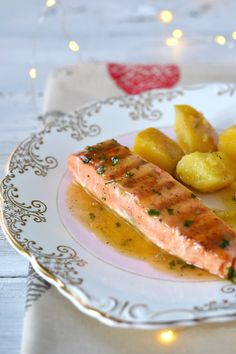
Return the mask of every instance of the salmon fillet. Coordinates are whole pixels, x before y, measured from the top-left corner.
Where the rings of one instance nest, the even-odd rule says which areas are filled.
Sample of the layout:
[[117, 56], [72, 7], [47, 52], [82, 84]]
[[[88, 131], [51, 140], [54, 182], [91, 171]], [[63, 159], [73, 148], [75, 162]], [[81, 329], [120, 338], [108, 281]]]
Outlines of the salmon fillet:
[[68, 167], [75, 180], [106, 205], [142, 232], [147, 239], [166, 251], [180, 258], [188, 263], [204, 269], [222, 278], [227, 278], [233, 280], [236, 274], [236, 233], [220, 219], [189, 190], [164, 171], [157, 166], [144, 160], [131, 152], [128, 148], [119, 144], [116, 140], [112, 139], [93, 146], [89, 146], [83, 151], [70, 155], [68, 159]]

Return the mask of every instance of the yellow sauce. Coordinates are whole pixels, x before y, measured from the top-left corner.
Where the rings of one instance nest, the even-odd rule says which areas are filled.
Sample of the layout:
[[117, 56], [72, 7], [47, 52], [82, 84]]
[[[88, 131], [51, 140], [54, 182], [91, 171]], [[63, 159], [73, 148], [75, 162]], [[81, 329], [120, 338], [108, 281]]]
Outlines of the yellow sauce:
[[148, 262], [152, 266], [161, 271], [183, 278], [205, 280], [218, 279], [205, 271], [186, 264], [186, 263], [174, 256], [168, 254], [164, 251], [144, 238], [145, 237], [132, 226], [108, 209], [101, 203], [89, 194], [78, 184], [72, 183], [69, 187], [67, 196], [68, 206], [73, 216], [93, 232], [110, 247], [114, 248], [120, 252], [131, 257]]
[[225, 189], [218, 192], [217, 193], [217, 197], [221, 199], [222, 202], [224, 207], [221, 209], [216, 209], [215, 212], [217, 215], [219, 217], [227, 223], [230, 227], [236, 231], [236, 182], [229, 187]]

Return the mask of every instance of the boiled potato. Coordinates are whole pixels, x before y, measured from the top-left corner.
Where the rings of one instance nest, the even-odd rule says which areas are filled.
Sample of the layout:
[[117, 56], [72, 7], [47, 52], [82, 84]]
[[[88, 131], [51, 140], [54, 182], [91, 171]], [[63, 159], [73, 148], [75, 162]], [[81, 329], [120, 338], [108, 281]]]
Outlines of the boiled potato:
[[225, 153], [232, 161], [236, 162], [236, 125], [235, 125], [231, 127], [222, 132], [219, 136], [219, 142], [218, 146], [219, 150]]
[[134, 152], [139, 155], [143, 158], [157, 165], [164, 170], [170, 173], [174, 172], [176, 165], [183, 155], [183, 152], [176, 142], [171, 139], [159, 130], [155, 128], [148, 128], [138, 133], [135, 139]]
[[177, 175], [181, 181], [190, 186], [201, 192], [211, 192], [219, 190], [233, 183], [236, 178], [236, 171], [235, 167], [228, 158], [223, 152], [217, 152], [207, 153], [195, 152], [190, 154], [186, 155], [179, 161], [177, 165], [176, 170]]
[[181, 147], [186, 154], [191, 153], [196, 151], [203, 152], [209, 152], [216, 151], [217, 147], [218, 137], [216, 132], [214, 129], [202, 114], [189, 105], [175, 105], [175, 111], [176, 115], [174, 127], [178, 142]]

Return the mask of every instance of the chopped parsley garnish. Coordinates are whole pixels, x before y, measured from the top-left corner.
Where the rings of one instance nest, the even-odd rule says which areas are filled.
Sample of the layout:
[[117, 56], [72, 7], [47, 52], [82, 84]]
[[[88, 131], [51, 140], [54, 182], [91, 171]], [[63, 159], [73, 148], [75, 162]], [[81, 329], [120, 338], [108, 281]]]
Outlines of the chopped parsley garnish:
[[179, 269], [187, 269], [185, 268], [190, 269], [195, 269], [196, 268], [193, 264], [189, 264], [185, 263], [179, 267], [181, 268]]
[[173, 215], [174, 213], [174, 209], [170, 208], [167, 208], [167, 211], [169, 215]]
[[105, 160], [107, 159], [105, 154], [103, 154], [99, 156], [99, 160], [103, 161], [107, 161]]
[[149, 215], [152, 216], [159, 216], [161, 214], [159, 210], [153, 209], [149, 209], [148, 212]]
[[174, 269], [177, 265], [181, 270], [188, 269], [195, 269], [196, 267], [194, 265], [190, 264], [188, 264], [182, 261], [177, 259], [178, 260], [173, 260], [168, 263], [170, 269]]
[[233, 282], [234, 283], [235, 283], [236, 277], [236, 272], [233, 267], [230, 267], [228, 268], [227, 279]]
[[90, 219], [93, 220], [97, 217], [96, 216], [94, 213], [90, 212], [89, 215]]
[[184, 223], [183, 223], [185, 227], [189, 227], [195, 222], [193, 220], [189, 220], [188, 219], [184, 220]]
[[100, 165], [102, 166], [99, 166], [96, 170], [97, 173], [101, 175], [102, 174], [105, 172], [106, 168], [104, 165]]
[[225, 239], [221, 240], [219, 243], [219, 247], [223, 249], [225, 249], [228, 245], [229, 247], [229, 241]]
[[182, 265], [187, 264], [185, 262], [179, 259], [177, 259], [176, 262], [177, 264]]
[[130, 245], [130, 242], [132, 242], [132, 238], [129, 238], [125, 240], [121, 243], [121, 246], [125, 247]]
[[106, 197], [104, 197], [100, 198], [104, 201], [106, 201]]
[[196, 198], [198, 197], [193, 193], [191, 193], [191, 198], [195, 199]]
[[151, 191], [158, 195], [161, 195], [161, 193], [154, 188], [152, 188]]
[[119, 160], [119, 158], [115, 156], [114, 156], [112, 157], [111, 158], [111, 162], [112, 166], [116, 166], [118, 164]]
[[116, 227], [121, 227], [121, 223], [119, 222], [117, 222], [115, 223]]
[[87, 146], [86, 149], [88, 152], [92, 152], [96, 151], [96, 148], [93, 146]]
[[216, 156], [221, 160], [222, 160], [222, 157], [217, 153], [215, 153]]
[[80, 157], [83, 162], [83, 163], [88, 164], [91, 160], [92, 159], [84, 155], [80, 156]]
[[134, 175], [134, 173], [130, 171], [127, 171], [126, 174], [126, 176], [131, 177], [135, 176]]
[[177, 261], [173, 260], [169, 262], [169, 268], [172, 269], [176, 266], [176, 262]]

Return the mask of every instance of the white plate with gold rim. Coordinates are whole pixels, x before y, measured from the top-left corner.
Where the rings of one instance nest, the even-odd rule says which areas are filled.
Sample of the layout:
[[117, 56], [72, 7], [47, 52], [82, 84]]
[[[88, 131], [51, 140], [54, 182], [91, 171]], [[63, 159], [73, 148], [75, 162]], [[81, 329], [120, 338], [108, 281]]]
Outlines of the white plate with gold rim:
[[29, 137], [16, 148], [9, 159], [6, 176], [1, 185], [1, 221], [4, 232], [9, 241], [20, 253], [28, 258], [37, 272], [53, 285], [82, 311], [108, 325], [119, 327], [147, 328], [160, 328], [170, 326], [192, 325], [201, 322], [209, 322], [228, 321], [236, 318], [236, 286], [226, 281], [215, 279], [180, 277], [153, 266], [146, 261], [123, 254], [104, 242], [71, 215], [66, 197], [71, 180], [66, 167], [68, 155], [85, 147], [110, 138], [115, 138], [122, 143], [132, 146], [135, 132], [150, 126], [158, 127], [169, 134], [174, 120], [173, 104], [191, 104], [204, 113], [211, 123], [219, 130], [235, 124], [236, 112], [236, 84], [211, 84], [165, 90], [155, 90], [140, 95], [111, 98], [90, 105], [67, 115], [60, 112], [50, 112], [43, 117], [44, 127], [40, 132]]

